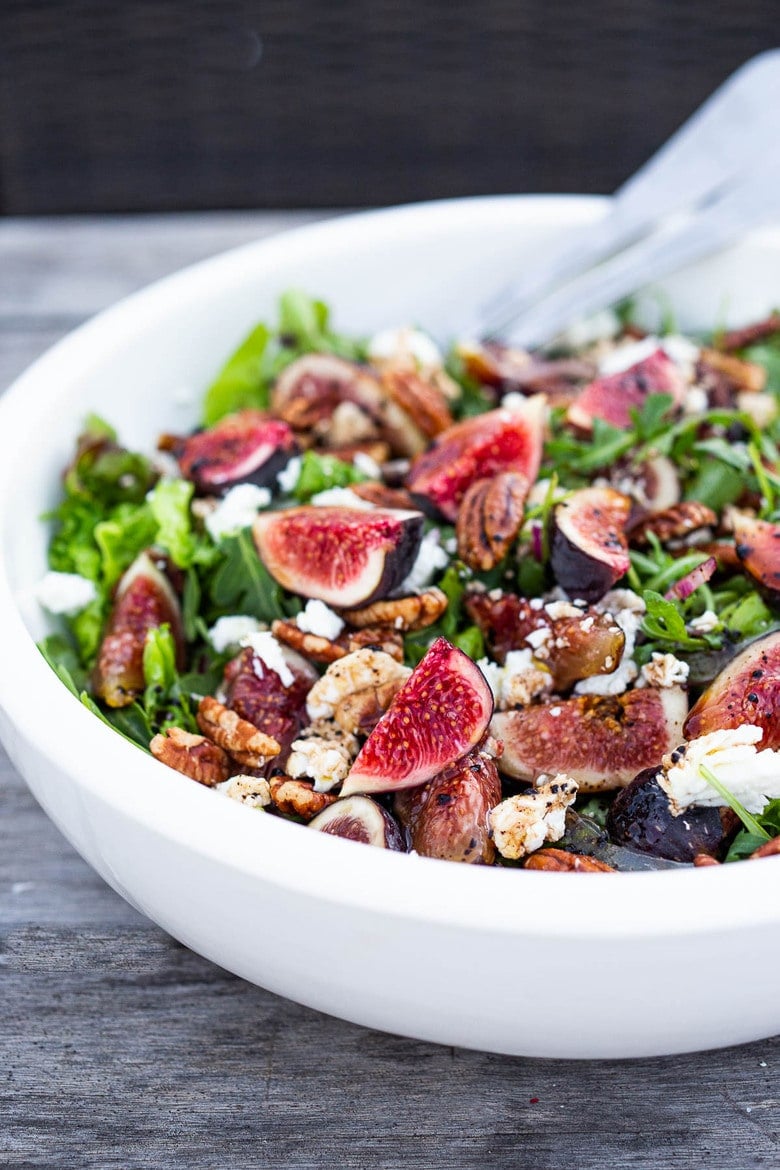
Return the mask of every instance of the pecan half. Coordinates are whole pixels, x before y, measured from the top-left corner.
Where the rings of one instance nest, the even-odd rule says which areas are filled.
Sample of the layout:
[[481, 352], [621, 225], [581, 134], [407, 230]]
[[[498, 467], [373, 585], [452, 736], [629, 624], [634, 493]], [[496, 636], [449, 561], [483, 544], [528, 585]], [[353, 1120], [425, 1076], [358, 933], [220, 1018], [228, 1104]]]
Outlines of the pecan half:
[[615, 872], [614, 868], [605, 863], [594, 858], [569, 852], [554, 848], [543, 848], [530, 855], [524, 863], [524, 868], [539, 870], [567, 872]]
[[231, 771], [230, 762], [226, 753], [220, 747], [205, 736], [195, 735], [176, 727], [168, 728], [167, 734], [158, 734], [150, 742], [150, 751], [154, 757], [175, 770], [206, 786], [212, 787], [227, 780]]
[[328, 450], [329, 454], [345, 462], [353, 462], [356, 454], [366, 454], [378, 464], [383, 464], [390, 456], [390, 445], [383, 440], [367, 440], [334, 446], [329, 445]]
[[381, 378], [383, 387], [396, 404], [413, 418], [416, 424], [431, 439], [451, 425], [453, 421], [445, 396], [440, 388], [416, 372], [404, 367], [389, 366], [382, 370]]
[[718, 519], [716, 513], [709, 507], [695, 500], [681, 502], [661, 511], [642, 516], [629, 531], [630, 544], [641, 547], [649, 544], [649, 534], [655, 536], [662, 545], [672, 539], [678, 539], [688, 535], [692, 532], [717, 525]]
[[300, 630], [294, 621], [275, 620], [272, 624], [271, 629], [274, 636], [279, 640], [314, 661], [329, 664], [346, 655], [347, 650], [336, 642], [320, 636]]
[[693, 865], [696, 867], [702, 867], [717, 866], [721, 864], [717, 859], [710, 855], [705, 853], [697, 853], [693, 860]]
[[775, 838], [766, 842], [757, 848], [749, 857], [752, 859], [767, 857], [780, 854], [780, 837]]
[[744, 348], [756, 342], [763, 340], [780, 332], [780, 313], [773, 313], [765, 319], [749, 326], [727, 332], [719, 338], [719, 349], [726, 352]]
[[368, 481], [351, 485], [351, 490], [361, 498], [379, 507], [384, 508], [408, 510], [416, 510], [417, 506], [411, 496], [405, 489], [393, 488], [377, 481]]
[[524, 476], [514, 472], [504, 472], [490, 479], [480, 479], [469, 487], [460, 505], [456, 523], [456, 533], [459, 557], [475, 571], [487, 571], [495, 567], [506, 555], [523, 522], [524, 506], [529, 484]]
[[430, 587], [417, 594], [413, 594], [394, 599], [380, 600], [361, 608], [341, 612], [341, 616], [351, 625], [358, 628], [377, 626], [389, 626], [397, 630], [411, 631], [425, 628], [435, 623], [447, 608], [448, 602], [446, 594], [436, 587]]
[[242, 766], [251, 768], [262, 767], [268, 758], [277, 756], [281, 750], [279, 742], [266, 734], [212, 697], [208, 696], [201, 699], [197, 714], [197, 721], [201, 731]]
[[315, 792], [311, 782], [295, 779], [285, 775], [272, 777], [269, 782], [270, 796], [273, 803], [280, 812], [286, 815], [297, 816], [307, 822], [338, 798], [334, 795], [324, 792]]
[[348, 630], [340, 636], [340, 641], [346, 641], [347, 648], [350, 653], [366, 647], [378, 648], [400, 663], [404, 661], [404, 647], [402, 631], [391, 626], [382, 625], [364, 627], [357, 630]]
[[766, 385], [767, 377], [767, 371], [763, 366], [736, 357], [732, 355], [715, 349], [706, 348], [701, 351], [700, 360], [711, 369], [724, 376], [731, 384], [735, 390], [755, 392], [763, 391]]

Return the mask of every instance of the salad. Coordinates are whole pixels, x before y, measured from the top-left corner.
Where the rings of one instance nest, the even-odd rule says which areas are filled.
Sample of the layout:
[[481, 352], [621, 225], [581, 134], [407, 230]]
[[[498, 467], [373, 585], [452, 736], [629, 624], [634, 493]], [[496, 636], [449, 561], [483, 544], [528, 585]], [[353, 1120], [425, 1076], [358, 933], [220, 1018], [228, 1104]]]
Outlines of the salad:
[[204, 394], [200, 427], [187, 435], [161, 435], [154, 454], [128, 450], [110, 425], [96, 415], [86, 419], [50, 522], [49, 570], [36, 591], [40, 603], [63, 623], [39, 647], [62, 681], [97, 717], [166, 765], [250, 809], [374, 846], [467, 863], [586, 872], [713, 865], [780, 851], [780, 313], [742, 330], [691, 339], [668, 327], [648, 336], [627, 304], [560, 338], [549, 351], [524, 352], [496, 343], [460, 343], [445, 357], [428, 334], [409, 326], [357, 340], [334, 331], [325, 304], [292, 290], [281, 297], [278, 324], [256, 326]]

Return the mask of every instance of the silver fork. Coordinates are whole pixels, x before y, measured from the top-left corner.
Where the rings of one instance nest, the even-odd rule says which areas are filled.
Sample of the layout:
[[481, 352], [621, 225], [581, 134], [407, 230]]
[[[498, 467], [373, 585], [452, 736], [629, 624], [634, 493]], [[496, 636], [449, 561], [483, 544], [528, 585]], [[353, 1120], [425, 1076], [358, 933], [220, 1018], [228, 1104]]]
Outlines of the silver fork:
[[489, 301], [469, 332], [471, 336], [502, 339], [525, 348], [543, 344], [575, 320], [615, 302], [651, 282], [726, 246], [756, 225], [780, 213], [780, 142], [778, 138], [778, 114], [780, 110], [780, 49], [755, 56], [732, 75], [636, 174], [615, 193], [609, 213], [599, 222], [566, 234], [547, 248], [543, 259]]

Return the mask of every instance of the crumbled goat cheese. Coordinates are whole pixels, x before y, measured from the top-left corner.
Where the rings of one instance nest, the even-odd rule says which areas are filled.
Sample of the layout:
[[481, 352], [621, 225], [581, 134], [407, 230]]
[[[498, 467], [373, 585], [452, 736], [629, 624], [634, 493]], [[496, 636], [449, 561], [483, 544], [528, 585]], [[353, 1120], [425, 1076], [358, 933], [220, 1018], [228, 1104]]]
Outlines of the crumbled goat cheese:
[[485, 658], [480, 659], [477, 664], [491, 688], [498, 708], [503, 710], [530, 705], [534, 698], [552, 689], [552, 677], [550, 672], [535, 662], [530, 649], [510, 651], [506, 656], [504, 667]]
[[596, 607], [600, 612], [615, 615], [622, 611], [626, 610], [640, 616], [644, 615], [646, 608], [644, 600], [632, 590], [627, 588], [612, 589], [603, 596]]
[[282, 470], [278, 472], [276, 477], [278, 486], [282, 492], [289, 495], [293, 493], [297, 485], [300, 475], [302, 467], [302, 458], [299, 456], [293, 456]]
[[267, 780], [262, 778], [243, 775], [237, 775], [216, 786], [217, 790], [229, 797], [252, 808], [264, 808], [271, 804], [270, 786]]
[[454, 537], [449, 537], [443, 542], [443, 546], [448, 555], [453, 556], [457, 551], [457, 539]]
[[527, 407], [528, 399], [526, 396], [517, 391], [510, 391], [501, 398], [500, 407], [512, 413], [524, 413]]
[[683, 412], [686, 416], [693, 417], [701, 415], [708, 409], [709, 403], [707, 392], [703, 387], [694, 384], [687, 391], [683, 400]]
[[262, 628], [261, 623], [253, 617], [248, 615], [228, 615], [218, 619], [208, 632], [209, 641], [216, 652], [221, 654], [232, 647], [238, 647], [246, 636], [259, 632]]
[[780, 752], [769, 749], [759, 751], [756, 746], [763, 737], [763, 728], [747, 724], [736, 728], [716, 731], [692, 740], [663, 759], [663, 769], [656, 779], [669, 797], [670, 810], [676, 815], [693, 806], [724, 807], [726, 803], [714, 787], [707, 782], [700, 769], [703, 763], [748, 811], [755, 814], [762, 812], [769, 800], [780, 798]]
[[429, 369], [440, 369], [443, 365], [442, 353], [431, 337], [422, 331], [409, 326], [402, 327], [385, 329], [375, 334], [370, 340], [368, 346], [368, 356], [374, 362], [379, 363], [412, 358], [419, 366]]
[[581, 610], [569, 601], [553, 601], [544, 605], [544, 609], [550, 618], [555, 621], [565, 618], [569, 618], [573, 617], [577, 618], [581, 617]]
[[436, 529], [431, 529], [423, 538], [416, 558], [409, 573], [398, 589], [399, 594], [414, 592], [428, 585], [437, 572], [445, 568], [449, 562], [448, 554], [441, 545], [439, 533]]
[[271, 632], [267, 631], [248, 633], [241, 638], [240, 645], [251, 649], [254, 656], [253, 666], [255, 672], [260, 678], [264, 677], [264, 668], [276, 673], [279, 677], [283, 686], [288, 687], [294, 682], [294, 676], [284, 656], [283, 648]]
[[375, 505], [363, 499], [348, 488], [338, 487], [333, 487], [318, 493], [311, 497], [310, 503], [315, 506], [334, 506], [354, 509], [373, 510]]
[[359, 451], [354, 454], [352, 462], [355, 468], [363, 474], [372, 479], [381, 479], [381, 469], [379, 464], [366, 452]]
[[714, 611], [708, 609], [700, 615], [690, 620], [688, 624], [688, 628], [692, 633], [699, 634], [704, 634], [711, 633], [720, 628], [721, 622], [717, 615]]
[[666, 688], [685, 684], [688, 679], [690, 669], [688, 663], [680, 660], [670, 653], [665, 654], [653, 652], [651, 661], [643, 665], [641, 669], [641, 677], [639, 685], [661, 688]]
[[517, 860], [541, 848], [544, 844], [558, 841], [564, 836], [566, 811], [576, 797], [577, 783], [562, 772], [554, 777], [540, 776], [535, 783], [535, 790], [509, 797], [492, 809], [489, 815], [490, 829], [498, 852], [507, 859]]
[[587, 318], [576, 321], [555, 339], [556, 348], [561, 347], [575, 351], [580, 351], [597, 342], [615, 337], [621, 330], [620, 318], [613, 310], [607, 309], [599, 312]]
[[[531, 631], [524, 637], [526, 642], [535, 652], [544, 646], [544, 644], [550, 640], [552, 632], [549, 626], [542, 626]], [[589, 619], [592, 623], [593, 619]]]
[[207, 515], [204, 522], [209, 534], [215, 542], [252, 524], [259, 510], [271, 502], [271, 494], [269, 489], [251, 484], [239, 484], [229, 490], [214, 510]]
[[331, 641], [335, 640], [344, 628], [344, 622], [336, 613], [320, 600], [313, 599], [307, 601], [304, 610], [297, 615], [295, 621], [300, 630]]
[[[622, 656], [616, 669], [610, 673], [593, 675], [576, 683], [574, 690], [575, 694], [616, 695], [624, 693], [639, 674], [639, 669], [632, 657], [641, 620], [639, 614], [627, 605], [623, 608], [618, 605], [608, 611], [625, 635], [625, 642]], [[628, 594], [644, 607], [643, 601], [629, 590], [617, 590], [612, 593], [613, 597], [618, 594]], [[604, 609], [606, 598], [599, 605], [598, 609]]]
[[616, 345], [601, 358], [599, 365], [600, 375], [609, 375], [622, 372], [645, 360], [660, 349], [677, 365], [683, 375], [691, 380], [701, 350], [687, 338], [677, 335], [668, 335], [661, 338], [651, 335], [638, 341], [630, 341]]
[[71, 616], [81, 611], [95, 599], [97, 594], [94, 582], [77, 574], [48, 571], [35, 587], [35, 596], [38, 603], [52, 614]]
[[774, 394], [766, 392], [755, 392], [743, 391], [737, 395], [737, 406], [738, 410], [749, 416], [759, 429], [764, 429], [770, 425], [776, 417], [778, 412], [777, 400]]
[[327, 792], [343, 782], [358, 751], [358, 743], [355, 736], [323, 721], [317, 721], [292, 743], [292, 751], [287, 764], [287, 772], [291, 777], [312, 779], [315, 792]]
[[311, 720], [332, 719], [337, 708], [345, 697], [364, 690], [375, 689], [388, 682], [405, 682], [411, 673], [411, 669], [402, 665], [386, 652], [365, 647], [351, 653], [330, 664], [325, 672], [313, 685], [307, 696], [307, 712]]
[[376, 428], [374, 421], [354, 403], [348, 400], [344, 400], [337, 405], [329, 420], [323, 421], [322, 430], [328, 435], [328, 444], [334, 447], [347, 446], [375, 436]]

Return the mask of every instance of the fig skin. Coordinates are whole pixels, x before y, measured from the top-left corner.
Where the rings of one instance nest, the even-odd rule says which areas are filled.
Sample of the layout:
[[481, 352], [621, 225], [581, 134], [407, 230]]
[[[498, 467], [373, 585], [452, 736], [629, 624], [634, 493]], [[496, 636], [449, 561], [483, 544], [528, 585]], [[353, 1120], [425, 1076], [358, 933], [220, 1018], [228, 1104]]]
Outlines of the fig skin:
[[747, 723], [762, 727], [764, 734], [759, 748], [780, 749], [780, 631], [775, 631], [753, 642], [721, 671], [693, 707], [684, 725], [684, 738], [693, 739], [716, 730], [734, 728]]
[[555, 507], [553, 514], [550, 563], [556, 581], [570, 597], [592, 603], [598, 601], [628, 570], [630, 566], [625, 528], [631, 509], [629, 498], [613, 489], [593, 487], [579, 490]]
[[340, 799], [330, 805], [310, 821], [308, 827], [338, 837], [395, 851], [406, 852], [403, 835], [397, 823], [388, 811], [368, 796], [355, 795]]
[[678, 862], [692, 863], [697, 855], [703, 854], [715, 858], [720, 856], [732, 833], [733, 817], [723, 817], [719, 808], [691, 808], [678, 817], [671, 814], [667, 795], [657, 782], [658, 767], [644, 769], [626, 788], [616, 795], [607, 814], [606, 827], [613, 842], [640, 852]]
[[631, 691], [619, 696], [583, 695], [498, 713], [492, 718], [490, 733], [505, 745], [500, 770], [512, 778], [529, 782], [546, 773], [564, 772], [578, 782], [582, 792], [608, 791], [625, 786], [644, 768], [659, 766], [663, 756], [681, 742], [683, 721], [687, 710], [687, 697], [680, 687], [658, 689], [648, 688]]
[[777, 605], [780, 601], [780, 526], [770, 522], [750, 517], [743, 514], [736, 514], [733, 523], [736, 553], [745, 571], [756, 583], [769, 602]]
[[460, 504], [468, 488], [479, 479], [490, 478], [500, 472], [515, 472], [523, 475], [531, 486], [536, 480], [541, 460], [544, 422], [546, 406], [542, 395], [527, 400], [522, 412], [498, 409], [458, 423], [439, 434], [430, 449], [413, 461], [405, 484], [412, 495], [429, 514], [455, 522]]
[[423, 516], [419, 512], [353, 509], [342, 507], [303, 506], [278, 512], [267, 512], [258, 516], [253, 527], [254, 542], [260, 559], [277, 582], [291, 591], [338, 608], [360, 607], [384, 597], [400, 586], [410, 571], [419, 550], [423, 529]]
[[172, 448], [183, 476], [194, 483], [198, 494], [222, 495], [238, 484], [246, 482], [274, 489], [277, 475], [299, 448], [291, 429], [285, 422], [270, 418], [261, 411], [247, 409], [226, 417], [212, 428], [175, 441]]
[[685, 392], [685, 381], [673, 361], [660, 349], [624, 371], [598, 378], [586, 386], [568, 410], [567, 421], [580, 430], [591, 431], [596, 417], [618, 428], [628, 428], [631, 424], [631, 409], [639, 410], [650, 394], [667, 394], [672, 396], [672, 411], [681, 405]]
[[99, 649], [93, 675], [93, 686], [96, 695], [110, 707], [119, 708], [130, 705], [144, 689], [143, 652], [147, 632], [165, 623], [169, 624], [176, 651], [176, 666], [181, 670], [184, 666], [184, 640], [179, 600], [169, 580], [157, 566], [150, 551], [146, 550], [139, 555], [120, 580], [116, 591], [113, 608]]
[[301, 656], [290, 650], [285, 650], [285, 659], [294, 676], [293, 684], [286, 688], [277, 673], [263, 666], [262, 678], [256, 673], [252, 648], [246, 648], [226, 665], [224, 673], [225, 705], [266, 734], [278, 741], [281, 749], [279, 755], [271, 759], [260, 772], [263, 776], [270, 770], [284, 767], [290, 754], [292, 743], [309, 721], [306, 711], [306, 697], [317, 677], [316, 671]]
[[394, 799], [394, 810], [410, 835], [412, 849], [422, 856], [474, 864], [492, 864], [495, 858], [495, 847], [489, 835], [488, 813], [501, 801], [501, 783], [494, 760], [477, 749], [462, 758], [424, 785], [397, 792]]
[[492, 692], [480, 670], [467, 655], [441, 637], [434, 641], [424, 657], [394, 697], [390, 706], [369, 736], [358, 755], [342, 788], [342, 794], [388, 792], [423, 784], [466, 754], [482, 740], [493, 712]]

